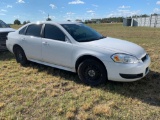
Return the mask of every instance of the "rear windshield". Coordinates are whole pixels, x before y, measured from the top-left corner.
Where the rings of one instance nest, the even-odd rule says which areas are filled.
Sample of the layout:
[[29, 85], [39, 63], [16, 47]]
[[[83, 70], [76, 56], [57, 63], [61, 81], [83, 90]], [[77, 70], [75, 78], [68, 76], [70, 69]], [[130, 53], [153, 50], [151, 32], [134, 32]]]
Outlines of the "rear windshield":
[[1, 20], [0, 21], [0, 28], [10, 28], [9, 25], [8, 25]]

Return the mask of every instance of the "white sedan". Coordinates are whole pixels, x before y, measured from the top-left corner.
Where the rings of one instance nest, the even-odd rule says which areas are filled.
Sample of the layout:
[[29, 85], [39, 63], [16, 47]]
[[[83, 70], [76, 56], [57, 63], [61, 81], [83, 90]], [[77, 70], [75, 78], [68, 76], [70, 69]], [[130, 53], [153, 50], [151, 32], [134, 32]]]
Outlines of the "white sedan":
[[7, 42], [6, 42], [8, 50], [15, 54], [16, 59], [21, 65], [25, 65], [29, 61], [31, 61], [50, 66], [69, 71], [73, 72], [77, 72], [80, 80], [89, 85], [98, 85], [107, 81], [107, 80], [129, 82], [138, 80], [144, 77], [149, 72], [150, 58], [149, 56], [143, 48], [135, 44], [130, 42], [109, 37], [105, 37], [91, 28], [81, 23], [76, 23], [68, 22], [64, 23], [46, 22], [39, 22], [35, 23], [30, 23], [22, 27], [15, 32], [9, 33]]

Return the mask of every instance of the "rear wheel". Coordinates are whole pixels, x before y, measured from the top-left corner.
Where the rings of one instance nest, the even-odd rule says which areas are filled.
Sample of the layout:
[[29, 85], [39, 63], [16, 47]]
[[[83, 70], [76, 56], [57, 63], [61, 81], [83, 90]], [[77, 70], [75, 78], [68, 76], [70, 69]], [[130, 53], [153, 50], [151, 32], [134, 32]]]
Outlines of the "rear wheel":
[[18, 47], [16, 47], [14, 51], [15, 57], [16, 57], [16, 61], [22, 65], [22, 66], [26, 65], [28, 61], [24, 52], [22, 48]]
[[78, 75], [81, 81], [88, 85], [95, 86], [103, 83], [106, 82], [107, 78], [107, 73], [105, 68], [103, 64], [95, 60], [93, 60], [87, 59], [89, 60], [85, 60], [81, 63], [80, 64], [78, 68]]

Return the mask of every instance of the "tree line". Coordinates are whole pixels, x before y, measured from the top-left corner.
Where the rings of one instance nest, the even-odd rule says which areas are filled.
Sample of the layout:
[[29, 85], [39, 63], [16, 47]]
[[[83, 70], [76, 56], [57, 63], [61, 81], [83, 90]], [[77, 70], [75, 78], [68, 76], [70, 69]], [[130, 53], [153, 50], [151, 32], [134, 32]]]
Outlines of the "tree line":
[[[83, 22], [87, 24], [88, 23], [98, 23], [96, 22], [105, 23], [118, 22], [123, 22], [123, 18], [121, 17], [114, 17], [112, 18], [108, 18], [96, 19], [86, 20]], [[21, 21], [17, 19], [14, 21], [14, 24], [21, 25], [22, 24], [24, 25], [31, 22], [29, 20], [27, 21], [22, 22], [24, 23], [19, 22]], [[51, 18], [47, 18], [46, 21], [52, 21]], [[77, 19], [74, 21], [82, 22], [84, 21]], [[72, 20], [68, 20], [66, 21], [70, 21]]]
[[28, 20], [29, 21], [25, 21], [22, 23], [21, 24], [20, 20], [16, 19], [14, 22], [15, 25], [19, 25], [23, 24], [24, 25], [31, 22]]
[[95, 19], [87, 20], [83, 21], [87, 24], [88, 23], [118, 23], [123, 22], [123, 17], [111, 17], [109, 18]]
[[[87, 24], [88, 23], [118, 23], [123, 22], [124, 17], [110, 17], [109, 18], [95, 19], [87, 20], [83, 21]], [[129, 18], [142, 17], [148, 17], [151, 15], [144, 14], [142, 15], [137, 15], [126, 17]], [[157, 14], [152, 14], [155, 15]], [[77, 21], [79, 21], [78, 19]]]
[[[19, 25], [23, 24], [24, 25], [30, 23], [29, 19], [28, 21], [24, 21], [22, 24], [20, 20], [16, 19], [15, 21], [14, 19], [14, 23], [15, 25]], [[52, 19], [48, 17], [46, 20], [47, 21], [52, 21]]]
[[[112, 17], [108, 18], [96, 19], [85, 20], [83, 21], [80, 19], [76, 19], [75, 21], [79, 22], [83, 22], [87, 24], [88, 23], [119, 23], [123, 22], [124, 17]], [[22, 24], [17, 18], [14, 22], [14, 24], [20, 25], [23, 24], [23, 25], [31, 22], [28, 20], [29, 21], [24, 21]], [[147, 17], [150, 15], [144, 14], [142, 15], [136, 15], [127, 17], [127, 18], [140, 17]], [[49, 16], [48, 14], [48, 19], [47, 17], [46, 21], [52, 21], [52, 20]], [[68, 20], [66, 21], [70, 21], [72, 20]]]

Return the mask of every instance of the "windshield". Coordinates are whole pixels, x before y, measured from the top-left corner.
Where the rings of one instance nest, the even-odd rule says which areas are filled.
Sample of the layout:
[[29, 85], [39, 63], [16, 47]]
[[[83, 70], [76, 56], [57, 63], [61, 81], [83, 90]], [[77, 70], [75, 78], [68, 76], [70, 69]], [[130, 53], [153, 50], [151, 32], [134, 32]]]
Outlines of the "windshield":
[[93, 29], [83, 24], [76, 23], [78, 24], [61, 24], [67, 31], [76, 41], [81, 42], [85, 42], [97, 40], [104, 38], [104, 36], [103, 36], [99, 33], [97, 32]]
[[0, 28], [9, 28], [9, 25], [8, 25], [1, 20], [0, 21]]

